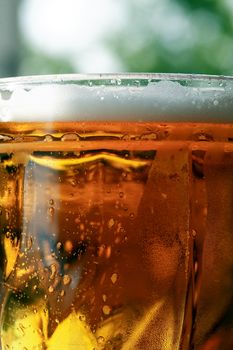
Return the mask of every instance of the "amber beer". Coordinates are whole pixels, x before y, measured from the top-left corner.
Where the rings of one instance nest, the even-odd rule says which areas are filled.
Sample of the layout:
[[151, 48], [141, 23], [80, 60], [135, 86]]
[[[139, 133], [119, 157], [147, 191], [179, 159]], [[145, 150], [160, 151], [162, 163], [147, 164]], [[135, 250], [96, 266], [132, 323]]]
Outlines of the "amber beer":
[[68, 76], [21, 78], [0, 80], [0, 233], [0, 258], [1, 350], [8, 350], [153, 350], [231, 350], [233, 346], [233, 231], [233, 82], [232, 78], [196, 76], [147, 74], [115, 76]]

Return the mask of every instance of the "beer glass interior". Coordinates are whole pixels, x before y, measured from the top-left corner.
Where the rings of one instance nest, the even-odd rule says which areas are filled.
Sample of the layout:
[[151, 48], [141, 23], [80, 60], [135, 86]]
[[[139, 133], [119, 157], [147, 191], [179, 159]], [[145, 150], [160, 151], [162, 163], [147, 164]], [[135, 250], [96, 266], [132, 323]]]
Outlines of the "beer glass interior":
[[116, 75], [69, 75], [15, 78], [0, 80], [0, 260], [1, 350], [8, 350], [95, 350], [192, 350], [231, 350], [233, 346], [233, 114], [233, 79], [229, 77], [156, 74]]

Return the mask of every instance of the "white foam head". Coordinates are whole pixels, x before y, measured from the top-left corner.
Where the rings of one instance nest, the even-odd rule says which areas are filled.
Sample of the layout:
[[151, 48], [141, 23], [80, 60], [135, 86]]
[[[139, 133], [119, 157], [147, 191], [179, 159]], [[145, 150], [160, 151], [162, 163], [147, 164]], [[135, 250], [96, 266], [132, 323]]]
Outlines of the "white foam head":
[[114, 121], [118, 120], [151, 121], [194, 121], [233, 122], [233, 79], [229, 77], [216, 77], [185, 75], [148, 74], [138, 74], [136, 75], [119, 75], [115, 76], [107, 75], [103, 76], [99, 75], [82, 76], [78, 75], [30, 77], [0, 80], [0, 121], [74, 121], [99, 120]]

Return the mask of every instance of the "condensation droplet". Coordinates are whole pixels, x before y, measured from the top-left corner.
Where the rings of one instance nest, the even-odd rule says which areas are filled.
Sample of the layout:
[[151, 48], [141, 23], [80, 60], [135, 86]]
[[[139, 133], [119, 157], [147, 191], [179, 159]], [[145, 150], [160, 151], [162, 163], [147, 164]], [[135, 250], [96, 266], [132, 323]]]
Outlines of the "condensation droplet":
[[27, 250], [30, 250], [32, 246], [33, 240], [31, 236], [27, 239], [26, 246]]
[[77, 134], [73, 133], [66, 133], [68, 134], [64, 134], [61, 139], [61, 141], [77, 141], [79, 140], [79, 136]]
[[48, 291], [50, 292], [48, 293], [53, 293], [54, 291], [54, 287], [53, 286], [49, 286]]
[[123, 198], [124, 194], [123, 192], [119, 192], [119, 197], [122, 198]]
[[80, 321], [85, 322], [86, 320], [86, 319], [85, 315], [80, 315], [79, 318]]
[[52, 136], [48, 134], [49, 135], [45, 135], [44, 140], [45, 142], [49, 142], [53, 141], [53, 137]]
[[62, 298], [65, 294], [65, 291], [63, 290], [61, 290], [60, 295]]
[[195, 237], [196, 237], [197, 233], [193, 228], [192, 232], [192, 236]]
[[113, 218], [111, 218], [108, 222], [108, 226], [109, 228], [113, 227], [115, 222]]
[[6, 135], [2, 135], [1, 133], [0, 137], [0, 141], [3, 142], [9, 141], [13, 140], [13, 137]]
[[97, 339], [98, 346], [99, 345], [104, 345], [105, 341], [105, 338], [103, 336], [99, 336]]
[[214, 100], [213, 104], [215, 105], [213, 106], [218, 106], [219, 105], [219, 101], [218, 100]]
[[60, 243], [59, 241], [56, 246], [58, 250], [61, 249], [62, 245], [61, 241]]
[[150, 134], [141, 135], [140, 139], [143, 140], [157, 140], [158, 137], [157, 134], [153, 133], [148, 133]]
[[63, 280], [63, 284], [66, 285], [67, 285], [71, 283], [71, 277], [68, 275], [64, 275]]
[[51, 264], [50, 268], [51, 270], [51, 272], [50, 279], [54, 279], [56, 275], [57, 269], [57, 268], [56, 264]]
[[134, 213], [130, 213], [130, 215], [129, 215], [132, 220], [135, 216]]
[[102, 310], [105, 315], [109, 315], [111, 311], [111, 309], [108, 305], [104, 305], [102, 309]]
[[130, 135], [126, 134], [122, 136], [122, 140], [129, 141], [131, 139]]
[[106, 249], [106, 258], [110, 258], [111, 254], [111, 250], [112, 250], [111, 246], [108, 246]]
[[51, 206], [54, 205], [54, 201], [55, 200], [51, 199], [50, 198], [49, 203]]
[[73, 249], [73, 243], [69, 240], [67, 240], [64, 244], [64, 248], [66, 252], [71, 253]]
[[51, 217], [54, 216], [54, 208], [53, 207], [49, 207], [49, 214]]
[[22, 333], [22, 335], [26, 335], [25, 334], [24, 328], [25, 329], [24, 325], [20, 323], [19, 326], [19, 328]]
[[113, 273], [111, 277], [111, 280], [113, 284], [115, 284], [118, 278], [118, 275], [115, 273]]
[[104, 293], [102, 296], [103, 301], [106, 302], [107, 298], [107, 297]]

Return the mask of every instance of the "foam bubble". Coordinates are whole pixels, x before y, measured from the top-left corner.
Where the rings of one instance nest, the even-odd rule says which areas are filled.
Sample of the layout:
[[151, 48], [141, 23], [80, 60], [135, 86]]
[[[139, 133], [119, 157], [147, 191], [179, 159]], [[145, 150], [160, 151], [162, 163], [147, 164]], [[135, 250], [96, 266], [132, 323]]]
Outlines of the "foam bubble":
[[136, 86], [110, 85], [89, 86], [74, 84], [43, 84], [32, 86], [26, 90], [22, 84], [14, 87], [6, 99], [6, 91], [0, 94], [0, 121], [51, 121], [55, 120], [59, 121], [68, 120], [74, 121], [95, 120], [133, 120], [137, 121], [141, 120], [176, 121], [221, 121], [219, 122], [233, 121], [233, 93], [232, 95], [233, 82], [231, 81], [224, 85], [208, 86], [206, 83], [197, 87], [193, 86], [184, 86], [175, 81], [161, 80], [163, 81], [152, 82], [145, 86], [135, 85]]

